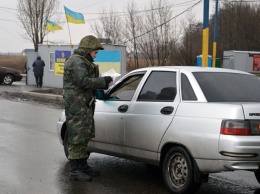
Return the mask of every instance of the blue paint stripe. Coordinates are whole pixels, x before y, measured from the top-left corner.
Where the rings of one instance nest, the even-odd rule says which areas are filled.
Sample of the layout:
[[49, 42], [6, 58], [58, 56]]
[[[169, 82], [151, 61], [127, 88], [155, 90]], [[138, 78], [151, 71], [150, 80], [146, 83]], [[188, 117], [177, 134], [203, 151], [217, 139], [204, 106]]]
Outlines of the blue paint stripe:
[[209, 0], [204, 0], [204, 10], [203, 25], [203, 29], [204, 29], [208, 28], [209, 24]]
[[214, 34], [213, 39], [215, 43], [217, 40], [217, 34], [218, 20], [218, 0], [216, 0], [215, 12], [214, 25]]
[[96, 62], [118, 62], [122, 61], [120, 59], [120, 51], [104, 51], [100, 50], [97, 55], [97, 57], [93, 60]]

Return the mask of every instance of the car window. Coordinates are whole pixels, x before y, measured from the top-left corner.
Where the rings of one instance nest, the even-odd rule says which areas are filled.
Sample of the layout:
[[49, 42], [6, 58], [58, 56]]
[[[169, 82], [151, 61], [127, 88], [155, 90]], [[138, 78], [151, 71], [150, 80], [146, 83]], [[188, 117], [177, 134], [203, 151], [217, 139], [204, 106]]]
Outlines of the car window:
[[181, 88], [182, 96], [182, 100], [186, 100], [195, 101], [197, 100], [197, 98], [191, 85], [186, 75], [182, 73], [181, 76]]
[[112, 90], [110, 94], [108, 99], [110, 100], [127, 101], [131, 101], [136, 90], [140, 82], [141, 81], [144, 74], [136, 74], [138, 75], [133, 75], [128, 77], [120, 83], [114, 88]]
[[251, 75], [234, 73], [218, 72], [195, 72], [193, 73], [199, 84], [208, 102], [260, 102], [260, 89], [259, 91], [260, 83], [260, 79], [256, 76]]
[[155, 71], [150, 74], [150, 75], [144, 85], [139, 95], [137, 100], [140, 101], [173, 101], [176, 95], [176, 73], [174, 72], [163, 72]]

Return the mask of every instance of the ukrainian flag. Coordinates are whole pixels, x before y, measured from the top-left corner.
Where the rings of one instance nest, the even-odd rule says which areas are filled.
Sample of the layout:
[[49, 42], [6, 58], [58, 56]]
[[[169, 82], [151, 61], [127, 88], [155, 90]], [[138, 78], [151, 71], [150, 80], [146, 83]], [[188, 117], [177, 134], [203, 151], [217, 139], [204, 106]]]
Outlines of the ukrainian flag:
[[71, 11], [71, 10], [64, 6], [66, 18], [67, 18], [67, 22], [73, 23], [75, 24], [79, 24], [83, 23], [83, 24], [85, 23], [83, 14], [76, 12]]
[[47, 31], [48, 31], [62, 30], [62, 27], [58, 25], [54, 22], [50, 21], [51, 20], [46, 19], [46, 27]]

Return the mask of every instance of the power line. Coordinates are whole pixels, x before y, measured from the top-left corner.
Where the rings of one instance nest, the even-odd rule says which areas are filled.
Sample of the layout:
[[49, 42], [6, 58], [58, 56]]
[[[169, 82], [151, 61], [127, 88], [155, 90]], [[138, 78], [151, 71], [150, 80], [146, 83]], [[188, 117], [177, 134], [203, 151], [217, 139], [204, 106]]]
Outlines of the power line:
[[17, 11], [19, 9], [5, 7], [0, 6], [0, 8], [5, 9], [13, 10]]
[[21, 21], [15, 20], [10, 20], [4, 19], [0, 19], [0, 21], [15, 22], [16, 24], [16, 22], [20, 22]]
[[[137, 14], [145, 12], [154, 11], [170, 7], [180, 7], [189, 5], [192, 2], [194, 2], [194, 0], [187, 0], [187, 1], [176, 4], [173, 4], [168, 6], [151, 9], [149, 9], [141, 10], [134, 13]], [[119, 17], [127, 16], [130, 13], [126, 12], [109, 12], [111, 13], [81, 13], [83, 14], [87, 14], [91, 15], [92, 14], [94, 15], [99, 14], [99, 15], [106, 14], [121, 14], [116, 16]], [[7, 9], [11, 10], [18, 11], [18, 9], [5, 7], [1, 6], [0, 5], [0, 9]], [[0, 19], [0, 21], [7, 21], [14, 22], [18, 22], [20, 21], [16, 20]], [[86, 20], [87, 21], [92, 21], [100, 19], [101, 18], [95, 18]], [[91, 6], [101, 3], [108, 0], [105, 0], [98, 3], [90, 5]], [[57, 12], [55, 13], [58, 14], [63, 14], [65, 13]], [[62, 21], [59, 23], [66, 23], [66, 21]], [[107, 17], [102, 17], [105, 18]]]
[[[141, 10], [134, 13], [140, 13], [145, 12], [154, 11], [170, 7], [178, 7], [187, 6], [188, 3], [194, 2], [194, 0], [188, 0], [188, 1], [177, 4], [167, 5], [169, 6], [162, 7], [151, 9]], [[108, 13], [88, 13], [86, 14], [91, 14], [95, 15], [100, 14], [111, 14], [111, 12], [106, 12]], [[128, 12], [113, 12], [113, 14], [128, 14]]]
[[171, 18], [165, 22], [159, 25], [148, 31], [146, 31], [146, 32], [131, 39], [129, 39], [123, 43], [126, 44], [128, 42], [138, 38], [145, 35], [146, 34], [147, 34], [160, 27], [164, 25], [174, 19], [185, 13], [187, 11], [199, 4], [202, 0], [199, 1], [191, 6], [191, 7], [188, 8], [179, 14]]
[[21, 39], [20, 39], [17, 37], [15, 36], [18, 34], [15, 33], [14, 35], [13, 32], [11, 32], [7, 30], [6, 31], [6, 27], [5, 29], [4, 27], [0, 25], [2, 31], [3, 29], [6, 33], [7, 34], [13, 39], [14, 38], [21, 42], [22, 42]]
[[260, 0], [248, 0], [250, 1], [243, 0], [245, 1], [241, 0], [236, 0], [238, 1], [233, 0], [229, 2], [231, 2], [245, 3], [251, 3], [251, 2], [255, 3], [256, 2], [260, 2]]
[[98, 4], [102, 3], [106, 1], [109, 1], [107, 0], [103, 0], [103, 1], [95, 3], [85, 7], [83, 7], [79, 9], [77, 10], [79, 10], [83, 9], [87, 7], [91, 7]]
[[[194, 2], [194, 0], [190, 0], [176, 4], [169, 5], [164, 7], [154, 8], [155, 9], [141, 10], [136, 12], [136, 13], [140, 13], [145, 12], [153, 11], [166, 8], [169, 7], [177, 7], [188, 6], [186, 5], [192, 2]], [[106, 14], [111, 14], [111, 12], [103, 13], [94, 13], [80, 12], [83, 14], [95, 15]], [[15, 8], [11, 8], [0, 6], [0, 10], [1, 8], [3, 9], [7, 9], [17, 11], [19, 10]], [[128, 14], [128, 12], [113, 12], [113, 14]], [[93, 4], [89, 6], [86, 7], [90, 7], [97, 4], [101, 3], [105, 1], [108, 1], [106, 0], [100, 2], [99, 3]], [[64, 12], [55, 12], [52, 14], [64, 14]], [[26, 13], [26, 10], [22, 10], [20, 11], [25, 11]], [[79, 8], [82, 9], [84, 8]]]

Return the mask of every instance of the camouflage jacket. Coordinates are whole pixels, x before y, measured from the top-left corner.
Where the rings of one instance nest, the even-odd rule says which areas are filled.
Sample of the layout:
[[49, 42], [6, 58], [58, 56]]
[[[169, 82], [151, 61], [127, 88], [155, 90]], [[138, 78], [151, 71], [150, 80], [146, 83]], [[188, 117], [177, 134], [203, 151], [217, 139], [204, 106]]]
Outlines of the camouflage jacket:
[[103, 77], [98, 77], [98, 75], [95, 75], [97, 66], [93, 63], [88, 61], [84, 56], [84, 52], [80, 49], [76, 49], [71, 57], [66, 61], [64, 69], [63, 83], [64, 95], [65, 107], [70, 105], [72, 103], [79, 108], [88, 106], [90, 102], [93, 98], [95, 94], [96, 89], [105, 89], [106, 85], [105, 81]]

